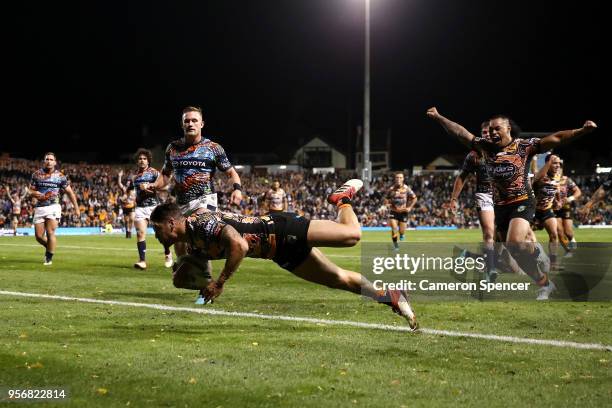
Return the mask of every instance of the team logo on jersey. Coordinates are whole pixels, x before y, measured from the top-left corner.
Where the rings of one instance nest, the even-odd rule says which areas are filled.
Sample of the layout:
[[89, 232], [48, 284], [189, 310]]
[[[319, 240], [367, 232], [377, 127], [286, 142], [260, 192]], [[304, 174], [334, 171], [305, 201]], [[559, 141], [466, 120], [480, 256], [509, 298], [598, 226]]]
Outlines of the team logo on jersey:
[[487, 167], [487, 172], [493, 176], [493, 177], [505, 180], [512, 179], [516, 175], [518, 170], [517, 166], [512, 163], [506, 162], [501, 163], [492, 165]]
[[517, 212], [522, 212], [527, 208], [523, 205], [522, 205], [517, 208]]

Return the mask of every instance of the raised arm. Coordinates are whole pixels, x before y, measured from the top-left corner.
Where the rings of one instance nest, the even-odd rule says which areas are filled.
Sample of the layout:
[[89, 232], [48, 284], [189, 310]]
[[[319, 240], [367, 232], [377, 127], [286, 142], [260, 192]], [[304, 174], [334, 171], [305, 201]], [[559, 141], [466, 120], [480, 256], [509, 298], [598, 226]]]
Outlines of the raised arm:
[[592, 132], [598, 127], [593, 121], [587, 120], [581, 129], [577, 129], [560, 131], [544, 137], [540, 140], [541, 150], [543, 152], [557, 147], [561, 145], [569, 143], [574, 140], [582, 136]]
[[120, 170], [118, 173], [118, 185], [119, 187], [122, 191], [124, 193], [126, 192], [126, 188], [123, 184], [122, 182], [123, 170]]
[[547, 173], [550, 168], [553, 159], [557, 156], [551, 155], [548, 160], [543, 167], [539, 169], [534, 175], [533, 182], [534, 184], [543, 178]]
[[475, 136], [462, 126], [446, 118], [440, 114], [435, 107], [433, 107], [427, 110], [427, 116], [435, 120], [445, 129], [447, 133], [456, 137], [460, 142], [469, 147], [471, 147], [472, 141], [474, 140]]
[[226, 225], [221, 232], [220, 239], [221, 246], [225, 249], [226, 259], [225, 265], [219, 275], [217, 281], [211, 281], [205, 290], [204, 296], [208, 304], [222, 293], [224, 284], [238, 268], [240, 264], [248, 252], [249, 246], [246, 240], [240, 235], [236, 229], [229, 225]]
[[15, 202], [12, 197], [10, 193], [10, 189], [8, 185], [7, 185], [3, 188], [5, 188], [5, 191], [8, 198], [13, 205], [15, 205]]

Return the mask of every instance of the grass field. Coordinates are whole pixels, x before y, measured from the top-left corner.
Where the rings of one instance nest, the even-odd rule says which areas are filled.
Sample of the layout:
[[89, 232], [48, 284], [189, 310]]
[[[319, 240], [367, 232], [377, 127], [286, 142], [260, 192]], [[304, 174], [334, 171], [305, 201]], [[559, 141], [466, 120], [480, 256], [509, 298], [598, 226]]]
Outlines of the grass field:
[[[609, 406], [612, 396], [612, 354], [607, 351], [472, 338], [293, 321], [264, 320], [251, 317], [200, 314], [188, 311], [151, 309], [126, 305], [101, 304], [0, 294], [0, 388], [68, 388], [71, 397], [64, 406], [185, 406], [206, 407], [279, 406], [382, 406], [389, 407], [466, 405], [511, 406]], [[32, 237], [0, 238], [0, 290], [193, 308], [194, 292], [173, 288], [168, 269], [163, 268], [161, 247], [149, 237], [148, 271], [136, 271], [131, 267], [136, 258], [135, 239], [100, 237], [61, 237], [52, 267], [42, 266], [43, 250]], [[612, 345], [612, 307], [610, 303], [535, 302], [430, 302], [414, 305], [422, 327], [451, 331]], [[246, 260], [227, 286], [223, 295], [210, 309], [403, 326], [404, 322], [382, 305], [364, 301], [359, 297], [304, 282], [268, 261]], [[476, 231], [408, 232], [407, 240], [477, 242], [480, 232]], [[324, 250], [335, 262], [349, 269], [359, 270], [360, 248]], [[577, 230], [577, 241], [612, 242], [612, 230]], [[363, 241], [388, 241], [388, 233], [365, 232]]]

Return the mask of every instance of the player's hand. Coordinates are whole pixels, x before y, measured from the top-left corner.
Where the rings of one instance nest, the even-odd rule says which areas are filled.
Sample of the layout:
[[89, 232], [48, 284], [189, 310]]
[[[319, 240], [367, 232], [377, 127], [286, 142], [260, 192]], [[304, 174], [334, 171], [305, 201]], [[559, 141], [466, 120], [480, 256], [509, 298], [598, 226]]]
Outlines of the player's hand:
[[583, 126], [583, 130], [590, 132], [596, 129], [597, 127], [596, 123], [592, 121], [588, 120], [587, 120]]
[[231, 203], [238, 205], [240, 205], [240, 204], [242, 200], [242, 194], [241, 190], [234, 190], [231, 195], [231, 200], [230, 198]]
[[75, 207], [75, 211], [74, 211], [76, 216], [79, 217], [80, 217], [80, 211], [79, 207]]
[[428, 117], [432, 118], [433, 119], [437, 119], [440, 115], [437, 110], [436, 107], [432, 107], [428, 109], [426, 113]]
[[219, 296], [220, 296], [223, 291], [223, 284], [218, 282], [219, 281], [211, 280], [207, 286], [203, 291], [205, 293], [203, 293], [206, 303], [212, 303], [214, 299], [215, 299]]

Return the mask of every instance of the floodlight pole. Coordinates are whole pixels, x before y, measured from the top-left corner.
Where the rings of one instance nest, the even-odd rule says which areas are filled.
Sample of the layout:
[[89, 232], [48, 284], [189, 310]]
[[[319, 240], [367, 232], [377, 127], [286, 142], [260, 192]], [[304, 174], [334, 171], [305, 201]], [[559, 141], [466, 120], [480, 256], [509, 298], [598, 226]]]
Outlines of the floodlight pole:
[[364, 87], [364, 114], [363, 137], [364, 148], [363, 155], [363, 172], [362, 176], [364, 181], [365, 187], [369, 188], [372, 177], [372, 166], [370, 160], [370, 0], [365, 0], [365, 64]]

